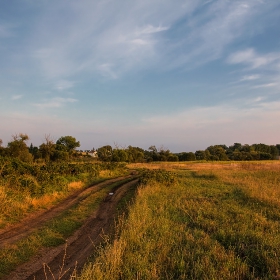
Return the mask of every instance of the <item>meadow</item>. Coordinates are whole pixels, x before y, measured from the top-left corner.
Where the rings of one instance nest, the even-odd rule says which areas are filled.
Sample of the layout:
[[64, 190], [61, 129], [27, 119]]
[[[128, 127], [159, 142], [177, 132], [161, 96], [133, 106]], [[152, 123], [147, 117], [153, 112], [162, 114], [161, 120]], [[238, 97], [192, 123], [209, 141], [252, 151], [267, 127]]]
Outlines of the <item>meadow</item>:
[[81, 274], [74, 278], [78, 280], [101, 279], [280, 279], [280, 161], [268, 161], [266, 162], [229, 162], [209, 163], [205, 162], [133, 164], [130, 168], [137, 168], [143, 173], [140, 187], [133, 203], [129, 208], [128, 215], [119, 219], [116, 234], [110, 237], [104, 237], [107, 243], [96, 249], [93, 259], [84, 268]]

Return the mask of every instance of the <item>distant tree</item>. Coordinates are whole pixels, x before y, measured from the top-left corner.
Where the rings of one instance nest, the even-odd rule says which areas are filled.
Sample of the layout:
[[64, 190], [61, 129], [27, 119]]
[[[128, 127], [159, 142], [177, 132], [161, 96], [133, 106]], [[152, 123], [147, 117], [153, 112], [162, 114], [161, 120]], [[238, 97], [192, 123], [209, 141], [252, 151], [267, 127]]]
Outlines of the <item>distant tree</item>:
[[206, 160], [207, 159], [205, 151], [201, 150], [199, 150], [195, 152], [195, 156], [197, 160]]
[[98, 158], [102, 161], [110, 162], [112, 160], [113, 154], [113, 150], [111, 146], [110, 145], [106, 145], [104, 146], [103, 146], [97, 149]]
[[50, 136], [51, 135], [45, 135], [45, 142], [43, 143], [39, 146], [39, 150], [41, 154], [43, 159], [47, 162], [50, 161], [53, 154], [55, 150], [56, 146]]
[[210, 160], [217, 160], [224, 161], [229, 160], [226, 154], [225, 145], [215, 145], [207, 148], [210, 154]]
[[128, 147], [126, 150], [128, 157], [128, 162], [143, 162], [144, 160], [144, 150], [142, 148], [129, 146]]
[[196, 159], [195, 153], [191, 152], [188, 152], [187, 155], [187, 159], [185, 160], [190, 161], [195, 161]]
[[112, 161], [117, 162], [124, 162], [128, 161], [128, 154], [126, 150], [122, 149], [113, 149], [113, 152]]
[[272, 157], [270, 153], [260, 152], [259, 151], [260, 159], [261, 160], [268, 160], [272, 159]]
[[252, 150], [259, 152], [266, 153], [270, 153], [270, 146], [262, 143], [258, 144], [254, 144], [250, 147], [252, 147]]
[[64, 148], [66, 152], [71, 153], [73, 152], [75, 148], [80, 147], [80, 142], [75, 140], [77, 139], [72, 136], [62, 136], [64, 137], [60, 137], [56, 142], [56, 146], [57, 144], [60, 148], [57, 150], [64, 150]]
[[29, 147], [29, 151], [33, 156], [34, 160], [42, 158], [42, 155], [38, 147], [34, 146], [33, 146], [32, 142]]
[[13, 140], [14, 141], [9, 142], [8, 145], [8, 154], [12, 157], [18, 158], [22, 161], [26, 162], [30, 162], [33, 160], [33, 156], [29, 152], [28, 145], [27, 147], [26, 141], [30, 140], [29, 139], [28, 135], [20, 133], [18, 136], [17, 134], [12, 136]]
[[167, 161], [171, 162], [175, 162], [179, 161], [179, 157], [178, 156], [174, 154], [170, 154], [167, 158]]
[[232, 152], [237, 151], [241, 151], [242, 149], [242, 144], [240, 143], [234, 143], [234, 145], [230, 146], [229, 145], [229, 150], [234, 151]]
[[278, 159], [279, 153], [278, 148], [276, 146], [272, 145], [270, 145], [270, 149], [271, 159]]
[[6, 149], [3, 147], [2, 146], [3, 142], [1, 138], [0, 140], [0, 156], [5, 156], [7, 152], [6, 153]]
[[158, 160], [161, 161], [168, 161], [168, 159], [171, 158], [169, 157], [173, 155], [170, 151], [169, 149], [165, 149], [164, 147], [161, 147], [158, 153]]
[[51, 160], [54, 161], [67, 161], [69, 158], [69, 152], [61, 150], [55, 149], [52, 154], [51, 156]]
[[278, 150], [278, 154], [280, 155], [280, 144], [277, 144], [275, 145]]
[[184, 153], [180, 153], [179, 156], [179, 160], [182, 161], [192, 161], [196, 160], [196, 156], [195, 153], [191, 152], [182, 152]]
[[210, 160], [211, 156], [211, 155], [208, 149], [206, 149], [205, 152], [205, 158], [206, 160]]
[[146, 152], [146, 157], [148, 160], [146, 161], [158, 161], [160, 160], [160, 156], [158, 151], [155, 145], [153, 145], [149, 147], [148, 150], [150, 150]]

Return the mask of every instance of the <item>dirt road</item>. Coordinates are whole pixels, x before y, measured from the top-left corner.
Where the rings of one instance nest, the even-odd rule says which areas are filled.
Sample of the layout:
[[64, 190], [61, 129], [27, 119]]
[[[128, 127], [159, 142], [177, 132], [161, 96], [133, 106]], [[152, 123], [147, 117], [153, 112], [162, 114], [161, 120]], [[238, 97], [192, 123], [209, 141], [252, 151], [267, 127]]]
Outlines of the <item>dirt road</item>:
[[[93, 251], [94, 247], [102, 242], [101, 234], [109, 232], [113, 224], [117, 205], [120, 200], [131, 187], [137, 183], [137, 179], [133, 180], [123, 184], [112, 191], [113, 195], [109, 194], [104, 199], [100, 206], [85, 222], [82, 227], [78, 230], [67, 240], [67, 244], [62, 245], [52, 249], [42, 249], [39, 254], [32, 258], [29, 262], [19, 266], [16, 270], [2, 280], [26, 280], [64, 279], [68, 279], [76, 267], [77, 271], [81, 268]], [[47, 211], [36, 216], [30, 217], [21, 223], [14, 226], [4, 231], [0, 231], [0, 248], [8, 244], [12, 244], [31, 233], [31, 232], [73, 205], [84, 198], [85, 194], [97, 191], [104, 187], [129, 177], [119, 177], [119, 178], [108, 180], [107, 181], [76, 192], [58, 205]]]

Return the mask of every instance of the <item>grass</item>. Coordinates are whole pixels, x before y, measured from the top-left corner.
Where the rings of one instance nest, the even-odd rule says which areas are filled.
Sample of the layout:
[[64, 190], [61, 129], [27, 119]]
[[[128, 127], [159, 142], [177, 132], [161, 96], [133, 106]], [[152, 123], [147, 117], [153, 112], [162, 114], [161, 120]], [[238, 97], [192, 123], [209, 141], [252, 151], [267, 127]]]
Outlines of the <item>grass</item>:
[[65, 211], [55, 218], [48, 222], [42, 227], [33, 232], [31, 235], [15, 244], [8, 246], [0, 251], [0, 278], [13, 270], [20, 264], [29, 260], [31, 256], [35, 255], [42, 247], [53, 247], [64, 243], [69, 236], [82, 225], [86, 218], [92, 214], [98, 207], [104, 196], [114, 188], [132, 179], [127, 179], [114, 183], [109, 186], [104, 188], [97, 192], [93, 192], [69, 209]]
[[[265, 163], [247, 163], [199, 164], [190, 163], [174, 165], [166, 164], [167, 168], [176, 172], [179, 178], [178, 183], [168, 187], [162, 183], [149, 183], [139, 189], [135, 202], [130, 208], [128, 217], [119, 222], [118, 236], [99, 251], [95, 260], [85, 266], [81, 275], [77, 276], [77, 280], [100, 279], [280, 279], [280, 273], [280, 171], [280, 166], [278, 162], [267, 162]], [[164, 166], [153, 164], [152, 169], [159, 168]]]
[[66, 186], [59, 191], [54, 191], [43, 195], [38, 197], [33, 197], [27, 192], [14, 190], [4, 185], [0, 185], [0, 229], [17, 222], [27, 216], [32, 212], [39, 211], [43, 209], [48, 209], [50, 208], [70, 195], [77, 190], [87, 187], [87, 186], [101, 182], [109, 178], [119, 176], [119, 171], [112, 171], [108, 172], [105, 170], [102, 174], [97, 177], [92, 178], [87, 174], [82, 180], [74, 181], [69, 180], [68, 183], [65, 177], [66, 182]]

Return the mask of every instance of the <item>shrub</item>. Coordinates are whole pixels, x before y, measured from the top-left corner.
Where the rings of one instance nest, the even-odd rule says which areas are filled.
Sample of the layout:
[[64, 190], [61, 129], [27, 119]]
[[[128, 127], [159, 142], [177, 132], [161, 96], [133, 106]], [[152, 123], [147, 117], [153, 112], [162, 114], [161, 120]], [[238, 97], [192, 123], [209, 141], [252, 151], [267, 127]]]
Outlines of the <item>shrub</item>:
[[145, 170], [141, 172], [141, 175], [139, 181], [140, 184], [144, 184], [145, 185], [149, 183], [156, 182], [169, 186], [175, 184], [177, 181], [177, 176], [175, 173], [168, 171], [160, 169], [156, 170]]

